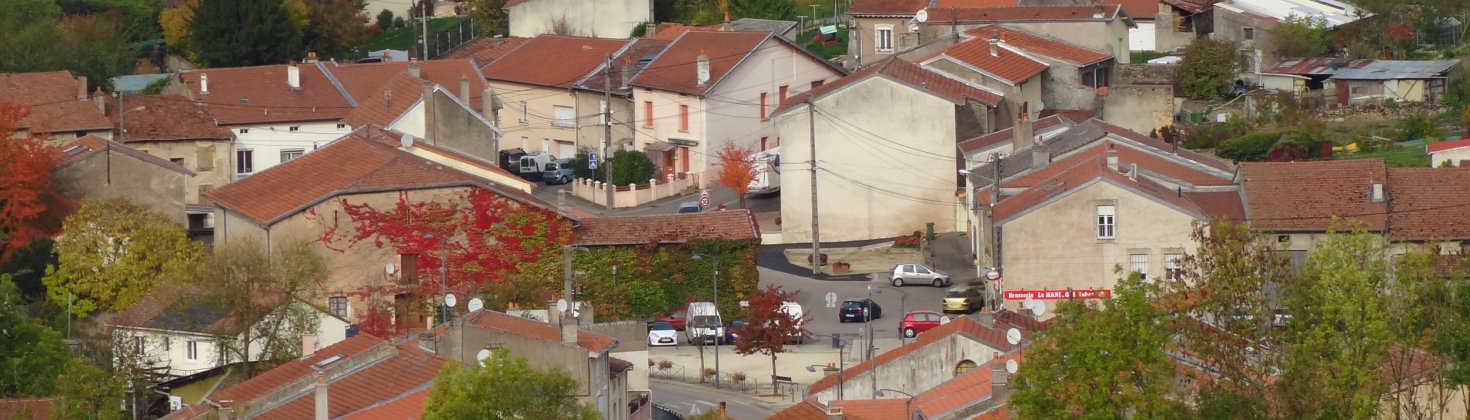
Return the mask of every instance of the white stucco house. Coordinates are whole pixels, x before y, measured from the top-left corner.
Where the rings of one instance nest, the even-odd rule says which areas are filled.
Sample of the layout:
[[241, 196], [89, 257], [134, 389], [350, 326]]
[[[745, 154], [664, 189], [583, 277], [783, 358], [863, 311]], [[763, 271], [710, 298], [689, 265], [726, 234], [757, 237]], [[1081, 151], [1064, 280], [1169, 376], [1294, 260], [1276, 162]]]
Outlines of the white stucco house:
[[550, 34], [607, 38], [627, 38], [637, 25], [653, 21], [653, 0], [508, 0], [504, 5], [509, 21], [510, 37], [532, 37], [543, 34]]
[[771, 114], [792, 96], [815, 88], [844, 76], [844, 71], [772, 32], [721, 32], [689, 31], [680, 35], [629, 81], [636, 120], [634, 146], [657, 157], [654, 161], [662, 176], [696, 176], [700, 186], [713, 181], [705, 176], [717, 151], [730, 141], [750, 150], [762, 150], [779, 145], [781, 141]]
[[[152, 375], [151, 380], [158, 382], [202, 372], [239, 361], [239, 351], [228, 350], [232, 343], [243, 339], [247, 328], [259, 331], [286, 311], [311, 314], [315, 324], [314, 330], [307, 331], [286, 327], [290, 332], [281, 336], [287, 346], [300, 348], [307, 353], [329, 346], [345, 339], [349, 333], [349, 322], [324, 310], [294, 298], [256, 325], [240, 325], [234, 316], [208, 303], [195, 299], [198, 295], [184, 287], [162, 286], [109, 321], [108, 326], [113, 338], [115, 363], [134, 363]], [[246, 361], [260, 361], [264, 341], [259, 333], [253, 333]]]
[[1431, 158], [1431, 167], [1451, 166], [1458, 167], [1462, 166], [1460, 162], [1470, 161], [1470, 139], [1460, 139], [1460, 140], [1431, 143], [1426, 145], [1427, 151]]
[[818, 209], [821, 222], [821, 241], [847, 241], [897, 237], [924, 229], [926, 223], [935, 223], [936, 232], [964, 231], [963, 205], [955, 195], [962, 184], [956, 159], [958, 141], [994, 131], [995, 108], [1003, 98], [998, 92], [954, 79], [892, 57], [843, 78], [794, 97], [775, 111], [774, 117], [783, 145], [786, 175], [781, 178], [782, 219], [788, 222], [781, 225], [783, 243], [811, 241], [812, 188], [808, 170], [814, 142], [819, 166], [817, 181]]

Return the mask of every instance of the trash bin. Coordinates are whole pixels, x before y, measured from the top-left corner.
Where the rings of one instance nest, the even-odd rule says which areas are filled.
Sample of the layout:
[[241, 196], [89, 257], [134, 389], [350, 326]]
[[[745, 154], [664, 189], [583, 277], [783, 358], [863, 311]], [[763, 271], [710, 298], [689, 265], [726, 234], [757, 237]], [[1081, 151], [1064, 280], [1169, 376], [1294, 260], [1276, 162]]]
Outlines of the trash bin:
[[932, 241], [935, 237], [934, 227], [936, 223], [930, 222], [926, 223], [926, 227], [927, 239]]

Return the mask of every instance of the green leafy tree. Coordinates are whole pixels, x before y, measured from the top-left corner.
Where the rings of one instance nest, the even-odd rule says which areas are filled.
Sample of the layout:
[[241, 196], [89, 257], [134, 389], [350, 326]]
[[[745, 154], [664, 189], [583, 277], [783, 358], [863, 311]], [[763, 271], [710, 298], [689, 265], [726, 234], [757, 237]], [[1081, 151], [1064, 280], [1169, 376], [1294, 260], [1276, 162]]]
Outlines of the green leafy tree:
[[384, 9], [379, 13], [377, 14], [374, 22], [381, 30], [386, 31], [393, 29], [394, 17], [392, 10]]
[[[293, 299], [306, 297], [325, 283], [329, 270], [325, 261], [308, 242], [291, 242], [278, 247], [273, 258], [264, 251], [264, 246], [252, 239], [234, 242], [217, 249], [198, 266], [190, 277], [197, 289], [204, 293], [199, 298], [220, 312], [228, 314], [239, 325], [246, 326], [237, 338], [223, 342], [223, 349], [230, 360], [245, 360], [250, 356], [262, 361], [287, 361], [300, 357], [299, 337], [304, 333], [315, 331], [318, 325], [318, 311]], [[245, 365], [246, 377], [254, 373], [254, 366]]]
[[20, 294], [8, 275], [0, 274], [0, 397], [53, 395], [57, 378], [62, 377], [70, 356], [60, 333], [25, 315], [19, 308]]
[[64, 17], [60, 23], [61, 30], [67, 34], [67, 46], [71, 57], [66, 67], [72, 71], [88, 77], [89, 89], [99, 87], [110, 90], [109, 80], [113, 77], [131, 73], [138, 55], [138, 48], [130, 43], [129, 30], [121, 17], [107, 14], [73, 15]]
[[644, 153], [639, 151], [619, 150], [614, 155], [612, 160], [606, 163], [613, 166], [612, 182], [616, 185], [640, 184], [646, 183], [657, 174], [657, 170], [653, 163]]
[[56, 380], [58, 402], [52, 407], [51, 418], [73, 420], [120, 420], [130, 418], [129, 414], [119, 409], [126, 397], [127, 381], [126, 374], [122, 372], [110, 372], [80, 358], [73, 358], [66, 365], [65, 374]]
[[797, 292], [786, 292], [778, 285], [770, 284], [764, 289], [755, 290], [747, 300], [749, 304], [746, 314], [746, 326], [738, 328], [734, 331], [738, 336], [734, 344], [736, 353], [743, 355], [764, 354], [771, 358], [772, 376], [777, 375], [776, 364], [778, 354], [788, 351], [785, 346], [788, 341], [806, 334], [805, 326], [811, 319], [795, 316], [782, 310], [782, 304], [787, 301], [793, 301]]
[[367, 15], [363, 4], [357, 0], [307, 0], [306, 4], [311, 23], [304, 28], [304, 42], [308, 50], [316, 52], [321, 58], [355, 58], [359, 56], [355, 51], [356, 47], [367, 40], [368, 36], [367, 26], [368, 22]]
[[5, 2], [5, 12], [0, 14], [0, 33], [5, 34], [0, 39], [0, 72], [16, 72], [47, 71], [59, 69], [65, 62], [65, 55], [55, 53], [56, 40], [65, 39], [65, 35], [56, 24], [62, 15], [62, 9], [52, 0], [14, 0]]
[[1044, 332], [1030, 348], [1016, 376], [1011, 382], [1014, 392], [1010, 400], [1015, 414], [1024, 419], [1092, 418], [1175, 418], [1184, 413], [1183, 405], [1167, 393], [1174, 380], [1174, 364], [1164, 350], [1172, 335], [1167, 316], [1154, 306], [1151, 300], [1159, 295], [1159, 286], [1144, 281], [1134, 272], [1118, 282], [1115, 297], [1104, 302], [1100, 312], [1077, 300], [1065, 301], [1058, 304], [1059, 323]]
[[1272, 28], [1269, 36], [1279, 55], [1283, 58], [1302, 58], [1315, 57], [1328, 51], [1328, 43], [1325, 18], [1292, 14], [1286, 17], [1283, 22]]
[[795, 9], [796, 5], [792, 1], [786, 0], [729, 0], [729, 6], [731, 14], [731, 19], [746, 18], [751, 18], [781, 20], [789, 20], [796, 15]]
[[1222, 97], [1225, 89], [1233, 83], [1236, 70], [1241, 62], [1236, 44], [1230, 41], [1206, 37], [1197, 37], [1190, 44], [1179, 65], [1177, 76], [1184, 96], [1194, 99], [1214, 99]]
[[513, 419], [557, 419], [594, 420], [601, 417], [595, 408], [580, 402], [577, 396], [579, 385], [567, 372], [558, 368], [543, 370], [531, 367], [525, 358], [511, 356], [508, 350], [500, 349], [479, 364], [462, 365], [455, 361], [450, 361], [436, 379], [430, 391], [422, 416], [426, 420], [475, 418], [488, 420]]
[[184, 228], [161, 214], [122, 198], [84, 201], [80, 210], [66, 219], [63, 224], [63, 234], [56, 242], [55, 249], [58, 255], [58, 264], [47, 268], [43, 281], [50, 299], [79, 317], [84, 317], [96, 311], [118, 311], [126, 308], [166, 279], [174, 279], [201, 260], [202, 245], [188, 238]]
[[214, 67], [229, 67], [284, 63], [299, 54], [303, 34], [301, 26], [291, 20], [291, 15], [280, 0], [201, 0], [190, 25], [191, 41], [206, 65]]
[[[1443, 316], [1435, 321], [1436, 333], [1429, 346], [1436, 354], [1441, 355], [1451, 361], [1442, 378], [1444, 384], [1453, 387], [1470, 386], [1470, 287], [1461, 281], [1448, 285], [1446, 293], [1440, 296], [1443, 302]], [[1462, 264], [1454, 275], [1463, 278], [1470, 260], [1462, 260]]]
[[[1386, 369], [1390, 387], [1386, 400], [1389, 412], [1395, 419], [1416, 419], [1443, 418], [1459, 385], [1449, 374], [1460, 362], [1448, 353], [1435, 353], [1442, 348], [1435, 345], [1440, 337], [1459, 332], [1454, 324], [1464, 322], [1454, 303], [1456, 292], [1462, 283], [1446, 281], [1437, 268], [1436, 260], [1443, 258], [1423, 248], [1415, 248], [1392, 259], [1393, 276], [1392, 285], [1384, 295], [1383, 301], [1390, 322], [1393, 339], [1397, 343], [1391, 351]], [[1431, 370], [1425, 378], [1418, 366], [1440, 364], [1451, 361], [1445, 370]], [[1458, 273], [1447, 278], [1465, 278]], [[1422, 386], [1397, 386], [1393, 384], [1413, 384]]]
[[504, 9], [507, 0], [466, 0], [470, 17], [476, 23], [481, 36], [505, 35], [509, 34], [508, 25], [508, 16]]
[[1280, 413], [1290, 418], [1368, 419], [1373, 417], [1387, 388], [1384, 367], [1394, 342], [1394, 324], [1387, 305], [1382, 304], [1386, 296], [1396, 295], [1388, 275], [1387, 256], [1381, 236], [1370, 234], [1357, 227], [1344, 231], [1336, 228], [1317, 243], [1315, 249], [1308, 255], [1300, 275], [1286, 287], [1285, 302], [1291, 317], [1282, 345], [1288, 350], [1283, 358], [1276, 396], [1282, 405]]

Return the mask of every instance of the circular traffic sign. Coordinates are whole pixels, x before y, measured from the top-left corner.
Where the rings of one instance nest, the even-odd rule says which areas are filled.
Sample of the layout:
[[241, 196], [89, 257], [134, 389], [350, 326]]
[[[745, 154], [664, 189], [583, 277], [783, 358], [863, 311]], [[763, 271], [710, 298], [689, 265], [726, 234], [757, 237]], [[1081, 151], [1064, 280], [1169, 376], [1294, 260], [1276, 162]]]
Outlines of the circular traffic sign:
[[706, 191], [702, 191], [700, 195], [699, 202], [700, 207], [710, 207], [711, 201], [710, 194]]
[[996, 270], [989, 270], [986, 274], [986, 278], [990, 280], [997, 280], [1001, 278], [1000, 272]]

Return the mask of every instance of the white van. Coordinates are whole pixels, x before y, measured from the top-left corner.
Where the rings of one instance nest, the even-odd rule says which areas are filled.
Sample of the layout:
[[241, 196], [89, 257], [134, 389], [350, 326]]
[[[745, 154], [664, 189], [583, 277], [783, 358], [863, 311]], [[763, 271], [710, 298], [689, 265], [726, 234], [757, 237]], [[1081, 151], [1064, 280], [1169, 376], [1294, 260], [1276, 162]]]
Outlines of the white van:
[[697, 342], [718, 344], [722, 343], [725, 336], [725, 329], [718, 310], [713, 302], [691, 302], [688, 306], [687, 313], [686, 339], [691, 345]]

